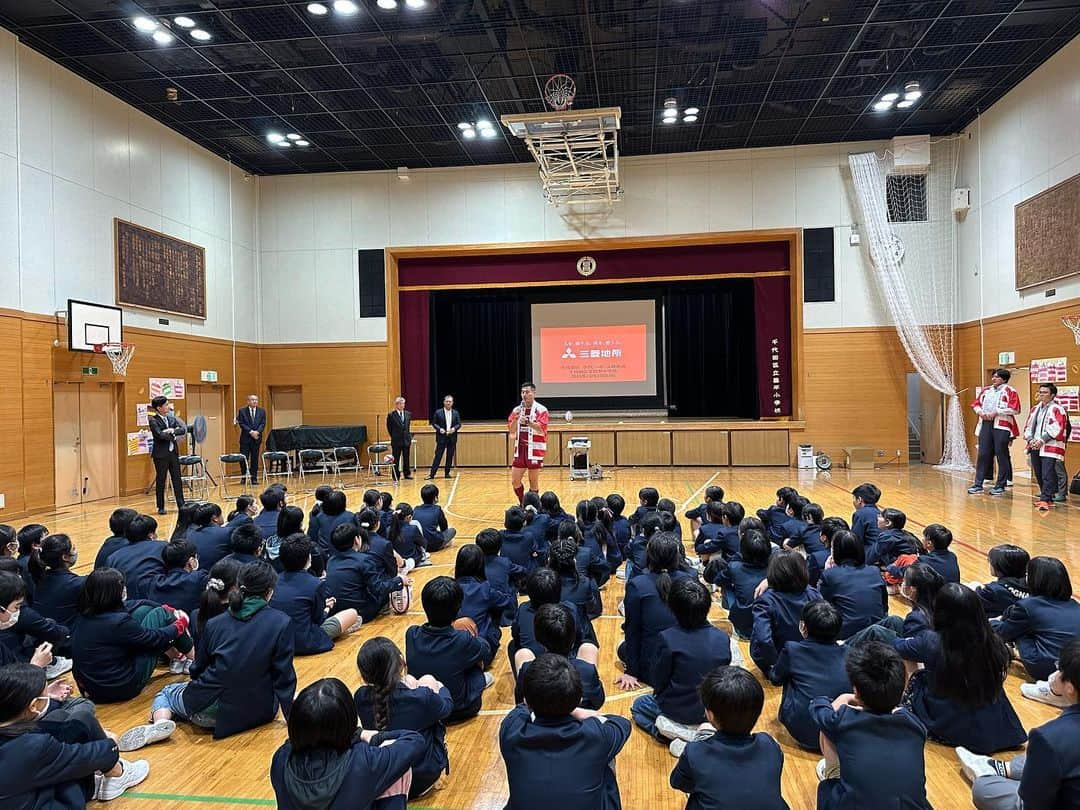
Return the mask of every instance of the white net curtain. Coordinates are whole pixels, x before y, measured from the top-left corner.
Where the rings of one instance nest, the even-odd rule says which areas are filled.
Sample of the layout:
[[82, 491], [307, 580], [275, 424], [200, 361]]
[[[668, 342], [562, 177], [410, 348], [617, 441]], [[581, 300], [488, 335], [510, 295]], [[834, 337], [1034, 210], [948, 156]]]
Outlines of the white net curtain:
[[965, 439], [962, 411], [956, 386], [954, 355], [954, 326], [957, 314], [956, 225], [950, 204], [958, 157], [958, 139], [931, 142], [929, 169], [897, 173], [891, 152], [849, 154], [849, 166], [862, 233], [877, 288], [909, 358], [925, 383], [946, 397], [944, 450], [938, 467], [951, 470], [971, 470], [971, 462]]

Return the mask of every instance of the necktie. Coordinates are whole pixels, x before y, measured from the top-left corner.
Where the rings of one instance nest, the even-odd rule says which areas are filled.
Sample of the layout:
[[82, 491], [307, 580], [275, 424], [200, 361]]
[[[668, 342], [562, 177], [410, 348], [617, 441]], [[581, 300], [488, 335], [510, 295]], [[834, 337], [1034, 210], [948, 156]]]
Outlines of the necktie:
[[254, 407], [249, 409], [250, 413], [250, 416], [252, 420], [252, 422], [254, 422], [255, 416], [255, 411]]

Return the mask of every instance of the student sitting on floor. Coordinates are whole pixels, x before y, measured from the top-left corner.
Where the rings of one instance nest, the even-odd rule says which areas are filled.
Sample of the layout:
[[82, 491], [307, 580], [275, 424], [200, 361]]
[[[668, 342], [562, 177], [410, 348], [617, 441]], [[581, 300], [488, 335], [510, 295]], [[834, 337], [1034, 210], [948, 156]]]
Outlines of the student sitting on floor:
[[834, 565], [826, 567], [821, 576], [818, 587], [823, 598], [832, 603], [840, 611], [843, 621], [840, 638], [847, 639], [859, 631], [880, 621], [888, 612], [888, 597], [885, 585], [877, 568], [865, 564], [866, 547], [853, 532], [838, 532], [832, 538], [832, 558]]
[[1037, 681], [1046, 680], [1056, 668], [1056, 661], [1064, 644], [1072, 638], [1080, 634], [1080, 604], [1072, 599], [1073, 591], [1067, 570], [1060, 560], [1051, 557], [1039, 556], [1031, 559], [1027, 569], [1027, 583], [1030, 596], [1019, 600], [1004, 611], [1000, 620], [993, 623], [995, 631], [1004, 640], [1015, 646], [1017, 655], [1030, 676]]
[[152, 580], [165, 571], [162, 553], [166, 545], [165, 541], [158, 541], [156, 535], [158, 524], [155, 518], [149, 515], [139, 514], [129, 524], [127, 530], [128, 545], [119, 549], [109, 557], [109, 566], [123, 573], [128, 588], [129, 598], [134, 599], [146, 598], [146, 592]]
[[392, 522], [394, 510], [394, 501], [393, 494], [387, 491], [380, 491], [378, 499], [377, 511], [379, 515], [380, 529], [380, 536], [388, 540], [389, 528]]
[[740, 554], [726, 562], [721, 556], [711, 560], [704, 573], [705, 581], [718, 586], [722, 589], [722, 605], [728, 612], [728, 617], [737, 636], [745, 640], [750, 638], [753, 626], [753, 605], [757, 588], [767, 577], [768, 562], [774, 548], [762, 532], [755, 530], [747, 530], [740, 539]]
[[582, 615], [578, 607], [571, 602], [561, 602], [562, 592], [562, 584], [559, 576], [550, 567], [537, 568], [527, 576], [525, 585], [528, 600], [518, 606], [515, 618], [511, 628], [511, 639], [508, 645], [508, 654], [514, 676], [518, 677], [514, 663], [518, 650], [529, 649], [535, 658], [547, 651], [544, 645], [537, 640], [535, 632], [535, 617], [540, 608], [547, 604], [564, 604], [574, 613], [576, 634], [572, 649], [578, 649], [582, 642]]
[[531, 663], [523, 678], [524, 704], [514, 708], [502, 722], [499, 732], [499, 746], [506, 769], [509, 788], [509, 806], [515, 810], [615, 810], [621, 806], [614, 759], [630, 737], [631, 729], [629, 721], [617, 715], [604, 715], [580, 707], [582, 692], [580, 675], [568, 659], [552, 653], [545, 653]]
[[365, 684], [354, 692], [356, 711], [363, 729], [374, 731], [411, 731], [420, 734], [425, 744], [423, 757], [413, 766], [411, 784], [408, 793], [410, 799], [417, 799], [433, 789], [443, 774], [449, 772], [449, 757], [445, 740], [446, 729], [443, 721], [454, 708], [449, 690], [433, 676], [426, 674], [417, 678], [406, 673], [404, 659], [399, 649], [388, 638], [376, 637], [366, 641], [357, 653], [356, 664]]
[[308, 531], [309, 536], [319, 549], [324, 560], [329, 560], [335, 552], [331, 539], [334, 530], [337, 526], [354, 521], [354, 514], [347, 509], [347, 498], [346, 493], [340, 490], [335, 489], [330, 491], [323, 500], [321, 512], [312, 515], [309, 520]]
[[[948, 549], [954, 539], [950, 530], [941, 524], [930, 524], [924, 528], [920, 546], [920, 553], [916, 560], [929, 565], [939, 572], [947, 583], [959, 583], [960, 579], [959, 565], [956, 556]], [[902, 555], [896, 562], [885, 569], [885, 580], [891, 584], [902, 581], [904, 568], [915, 561]]]
[[893, 564], [900, 556], [918, 554], [919, 540], [905, 529], [907, 519], [905, 513], [896, 508], [887, 508], [880, 511], [878, 518], [879, 535], [876, 543], [867, 549], [866, 565], [875, 565], [883, 568]]
[[[532, 567], [546, 564], [549, 545], [549, 530], [553, 529], [550, 518], [541, 509], [540, 496], [534, 492], [525, 492], [521, 508], [523, 512], [524, 524], [520, 530], [523, 537], [519, 541], [525, 549], [533, 549], [530, 553]], [[506, 530], [510, 532], [510, 527], [506, 525]], [[524, 568], [532, 570], [527, 564]]]
[[[168, 536], [168, 541], [188, 538], [188, 533], [196, 527], [194, 522], [197, 510], [205, 502], [198, 500], [187, 500], [182, 506], [177, 509], [177, 518], [172, 533]], [[108, 554], [103, 559], [102, 565], [95, 564], [95, 568], [107, 566]], [[101, 551], [99, 551], [99, 559], [101, 559]], [[119, 547], [127, 543], [117, 545]]]
[[394, 508], [393, 515], [388, 531], [387, 536], [396, 554], [404, 560], [411, 560], [413, 567], [427, 566], [431, 564], [430, 557], [426, 547], [426, 540], [423, 532], [413, 519], [413, 511], [411, 505], [400, 500]]
[[438, 505], [439, 489], [436, 485], [430, 483], [422, 486], [420, 493], [423, 503], [415, 508], [413, 515], [416, 522], [420, 525], [425, 541], [426, 548], [429, 553], [438, 551], [450, 545], [456, 535], [456, 528], [449, 527], [444, 510]]
[[353, 522], [339, 524], [332, 534], [332, 545], [334, 553], [328, 564], [325, 582], [328, 594], [335, 598], [335, 608], [340, 611], [351, 609], [355, 610], [364, 623], [369, 623], [388, 607], [393, 594], [400, 593], [412, 584], [412, 579], [404, 576], [387, 576], [382, 560], [370, 552], [370, 537], [367, 531], [357, 529]]
[[[577, 624], [574, 609], [562, 603], [545, 604], [537, 610], [534, 624], [537, 641], [542, 650], [539, 654], [551, 653], [567, 658], [578, 672], [582, 686], [581, 706], [588, 709], [599, 710], [607, 698], [597, 668], [599, 650], [595, 645], [588, 642], [577, 644]], [[515, 703], [521, 703], [524, 698], [524, 676], [530, 663], [539, 656], [526, 646], [516, 652], [513, 663], [516, 674]]]
[[689, 522], [690, 532], [690, 536], [696, 539], [698, 531], [702, 524], [706, 522], [708, 505], [712, 502], [723, 502], [725, 493], [722, 487], [715, 485], [710, 485], [705, 489], [703, 502], [697, 506], [685, 512], [684, 516]]
[[753, 675], [740, 667], [722, 666], [707, 674], [699, 687], [699, 700], [704, 706], [709, 725], [690, 742], [674, 741], [671, 748], [680, 758], [670, 776], [671, 787], [689, 794], [687, 808], [717, 808], [721, 810], [787, 810], [788, 806], [781, 794], [781, 780], [784, 761], [783, 753], [774, 739], [765, 732], [751, 733], [763, 709], [764, 691]]
[[77, 603], [85, 578], [70, 571], [78, 559], [78, 550], [67, 534], [53, 534], [44, 539], [40, 553], [40, 559], [45, 571], [36, 588], [35, 610], [43, 616], [71, 629], [78, 614]]
[[239, 495], [235, 502], [235, 508], [228, 513], [227, 520], [231, 521], [242, 514], [246, 514], [254, 521], [259, 513], [258, 509], [255, 505], [256, 501], [252, 495]]
[[786, 509], [789, 502], [800, 495], [795, 488], [788, 486], [782, 486], [776, 492], [776, 502], [771, 506], [757, 510], [757, 517], [763, 522], [767, 536], [772, 542], [778, 545], [782, 544], [784, 538], [783, 524], [787, 521], [788, 517]]
[[784, 688], [777, 718], [800, 746], [808, 750], [820, 751], [820, 739], [818, 729], [807, 708], [814, 697], [824, 696], [832, 700], [852, 689], [845, 667], [846, 648], [837, 643], [842, 621], [838, 610], [823, 599], [805, 604], [799, 629], [805, 639], [786, 643], [769, 675], [770, 682]]
[[193, 542], [186, 540], [176, 540], [168, 543], [161, 549], [164, 571], [158, 574], [150, 580], [146, 588], [146, 599], [159, 604], [168, 604], [189, 614], [193, 613], [196, 609], [209, 577], [209, 572], [199, 568], [198, 550]]
[[603, 497], [597, 496], [591, 499], [591, 503], [595, 509], [597, 517], [593, 525], [595, 538], [602, 549], [611, 571], [617, 571], [623, 562], [622, 550], [617, 539], [614, 529], [614, 515], [607, 505], [606, 501]]
[[[609, 578], [611, 570], [607, 561], [595, 545], [587, 543], [577, 523], [569, 520], [563, 522], [559, 527], [557, 539], [572, 539], [577, 547], [576, 560], [579, 572], [596, 583], [597, 588], [603, 587]], [[595, 611], [589, 614], [594, 618], [602, 613], [602, 604], [598, 598]]]
[[648, 541], [661, 530], [661, 519], [655, 512], [645, 516], [637, 526], [637, 533], [632, 537], [628, 546], [627, 557], [627, 565], [624, 571], [626, 581], [646, 571], [646, 553]]
[[638, 493], [639, 505], [630, 516], [628, 521], [632, 529], [636, 528], [640, 522], [646, 515], [657, 511], [657, 508], [660, 497], [658, 490], [652, 487], [645, 487], [640, 489]]
[[16, 558], [19, 565], [21, 574], [27, 586], [27, 603], [33, 606], [36, 594], [36, 585], [44, 573], [44, 567], [40, 560], [40, 551], [42, 542], [49, 534], [48, 528], [41, 524], [27, 524], [18, 530], [16, 537], [18, 545], [18, 552]]
[[451, 577], [439, 576], [428, 582], [420, 593], [427, 623], [410, 626], [405, 633], [406, 659], [410, 676], [417, 677], [429, 674], [445, 685], [453, 701], [453, 710], [444, 720], [448, 723], [460, 722], [475, 716], [480, 709], [483, 691], [494, 682], [493, 676], [483, 670], [485, 659], [490, 659], [488, 643], [472, 629], [458, 629], [456, 619], [460, 612], [464, 596], [460, 585]]
[[278, 577], [270, 605], [290, 617], [293, 634], [294, 655], [312, 655], [332, 650], [335, 641], [345, 635], [359, 630], [363, 621], [355, 609], [347, 608], [335, 612], [336, 599], [329, 595], [325, 581], [309, 573], [313, 544], [304, 533], [296, 533], [281, 542], [279, 556], [284, 570]]
[[570, 517], [563, 509], [557, 494], [552, 491], [546, 491], [540, 495], [541, 513], [547, 517], [547, 532], [545, 545], [549, 546], [556, 539], [559, 525]]
[[52, 647], [67, 648], [70, 637], [69, 628], [41, 615], [34, 609], [25, 605], [26, 585], [20, 574], [16, 573], [17, 563], [12, 559], [8, 563], [13, 570], [0, 571], [0, 663], [10, 663], [31, 661], [47, 668], [47, 677], [54, 678], [70, 670], [72, 663], [70, 659], [53, 655]]
[[852, 490], [852, 498], [854, 510], [851, 521], [851, 530], [864, 545], [868, 549], [875, 545], [879, 537], [878, 520], [880, 512], [877, 504], [881, 496], [881, 491], [877, 486], [871, 483], [864, 483], [859, 485]]
[[494, 590], [511, 595], [513, 603], [504, 611], [500, 621], [501, 626], [509, 626], [513, 624], [517, 609], [518, 586], [525, 578], [525, 569], [515, 564], [508, 558], [501, 555], [502, 539], [497, 529], [488, 528], [476, 533], [475, 544], [483, 551], [485, 562], [485, 577]]
[[94, 719], [92, 725], [97, 734], [78, 734], [69, 722], [58, 728], [39, 720], [48, 711], [50, 704], [44, 671], [36, 666], [20, 663], [0, 667], [0, 763], [4, 776], [0, 797], [4, 807], [19, 810], [34, 808], [84, 808], [89, 800], [110, 801], [143, 781], [149, 775], [149, 765], [145, 760], [131, 761], [122, 759], [115, 738], [108, 736]]
[[767, 572], [767, 588], [755, 601], [752, 608], [753, 622], [750, 644], [750, 656], [767, 678], [783, 647], [789, 641], [799, 641], [802, 637], [799, 627], [803, 610], [807, 602], [821, 599], [821, 593], [809, 586], [806, 562], [796, 551], [778, 551], [770, 557]]
[[366, 810], [370, 808], [404, 808], [411, 781], [410, 769], [421, 764], [425, 750], [424, 740], [419, 734], [409, 731], [383, 732], [372, 730], [357, 730], [352, 697], [344, 683], [335, 678], [324, 678], [304, 688], [296, 697], [288, 722], [288, 740], [275, 752], [270, 767], [270, 777], [279, 810]]
[[889, 614], [874, 624], [868, 626], [849, 637], [845, 642], [850, 647], [870, 640], [874, 640], [889, 644], [899, 638], [913, 638], [930, 629], [933, 613], [933, 604], [937, 594], [945, 584], [944, 580], [936, 570], [922, 563], [916, 563], [904, 569], [904, 578], [900, 588], [900, 595], [914, 606], [905, 617]]
[[296, 686], [296, 677], [293, 665], [293, 636], [289, 616], [268, 607], [277, 579], [274, 569], [264, 560], [241, 566], [235, 591], [230, 594], [228, 610], [208, 622], [200, 638], [196, 659], [190, 669], [191, 681], [168, 684], [154, 697], [151, 709], [154, 723], [179, 717], [203, 728], [212, 728], [216, 740], [274, 721], [279, 708], [288, 720]]
[[816, 806], [821, 810], [843, 810], [873, 807], [885, 802], [891, 807], [932, 810], [926, 797], [924, 750], [927, 732], [921, 722], [905, 708], [898, 708], [904, 688], [905, 668], [900, 656], [887, 645], [872, 641], [852, 648], [847, 652], [846, 669], [854, 690], [831, 701], [826, 697], [815, 697], [810, 704], [810, 712], [821, 733], [820, 742], [824, 757], [817, 765], [819, 783]]
[[1022, 810], [1026, 808], [1049, 808], [1053, 810], [1080, 807], [1080, 636], [1063, 645], [1060, 658], [1060, 666], [1053, 679], [1058, 688], [1064, 710], [1058, 718], [1031, 730], [1027, 751], [1007, 762], [980, 756], [962, 747], [956, 750], [963, 772], [972, 782], [972, 800], [977, 810]]
[[805, 498], [800, 498], [799, 522], [792, 521], [786, 524], [789, 535], [784, 541], [782, 547], [789, 549], [796, 549], [801, 548], [807, 556], [825, 549], [821, 539], [821, 525], [824, 518], [823, 508], [819, 504], [807, 502]]
[[979, 597], [989, 618], [997, 618], [1009, 607], [1030, 594], [1027, 584], [1026, 577], [1030, 556], [1026, 549], [1011, 544], [1002, 544], [993, 547], [986, 553], [993, 581], [986, 584], [976, 583], [969, 583]]
[[489, 668], [501, 644], [501, 619], [505, 612], [516, 605], [516, 596], [492, 587], [486, 580], [485, 565], [486, 561], [484, 553], [476, 544], [462, 546], [458, 551], [455, 563], [455, 579], [462, 591], [463, 601], [457, 618], [469, 618], [475, 624], [478, 636], [488, 641], [488, 650], [484, 659], [484, 668]]
[[368, 538], [369, 552], [382, 561], [383, 568], [387, 576], [393, 577], [402, 574], [408, 574], [415, 566], [415, 562], [411, 559], [405, 560], [396, 553], [391, 542], [384, 535], [384, 528], [381, 522], [380, 512], [370, 509], [364, 509], [355, 516], [354, 522], [362, 533], [367, 532]]
[[208, 571], [217, 562], [231, 553], [230, 543], [232, 531], [238, 526], [251, 522], [251, 518], [245, 514], [237, 516], [231, 523], [224, 523], [221, 507], [213, 503], [204, 503], [196, 509], [194, 520], [195, 527], [188, 534], [188, 539], [195, 543], [199, 551], [200, 568]]
[[581, 632], [584, 639], [598, 645], [597, 638], [590, 619], [602, 613], [599, 590], [594, 580], [581, 574], [577, 560], [578, 545], [572, 538], [559, 538], [550, 547], [547, 566], [556, 572], [561, 579], [561, 601], [569, 602], [575, 605], [582, 624]]
[[[276, 512], [276, 523], [272, 532], [266, 536], [263, 545], [263, 556], [279, 574], [283, 571], [279, 556], [281, 542], [286, 538], [296, 533], [303, 532], [304, 512], [296, 506], [285, 506]], [[325, 562], [317, 548], [313, 546], [312, 573], [321, 576], [325, 571]]]
[[675, 503], [671, 499], [665, 498], [660, 498], [657, 503], [657, 513], [661, 515], [662, 521], [662, 530], [673, 533], [680, 542], [682, 541], [682, 527], [677, 517], [676, 513], [677, 509]]
[[526, 512], [520, 506], [514, 505], [507, 509], [504, 516], [504, 529], [499, 532], [501, 540], [501, 554], [513, 563], [527, 571], [531, 571], [537, 567], [539, 555], [538, 536], [536, 532], [526, 532], [526, 525], [527, 521]]
[[109, 528], [112, 535], [105, 539], [95, 558], [93, 569], [108, 567], [108, 558], [118, 549], [127, 545], [126, 529], [132, 519], [139, 513], [135, 509], [120, 508], [113, 511], [109, 519]]
[[672, 582], [667, 605], [678, 624], [660, 632], [652, 674], [654, 693], [640, 696], [632, 703], [631, 714], [635, 723], [654, 737], [666, 742], [676, 739], [692, 740], [700, 724], [706, 721], [705, 710], [697, 689], [708, 672], [732, 662], [732, 644], [728, 634], [707, 622], [711, 601], [708, 589], [695, 579], [685, 578]]
[[821, 549], [808, 553], [806, 557], [810, 583], [813, 587], [817, 587], [820, 581], [820, 577], [831, 554], [832, 540], [836, 533], [840, 531], [849, 531], [849, 524], [843, 517], [830, 516], [822, 520], [820, 530], [820, 537]]
[[724, 504], [719, 501], [712, 501], [705, 507], [703, 519], [693, 533], [694, 543], [694, 550], [701, 561], [707, 563], [713, 554], [720, 554], [723, 544], [720, 538], [721, 533], [724, 528], [723, 515]]
[[241, 566], [232, 559], [221, 559], [210, 570], [206, 587], [199, 599], [199, 606], [190, 616], [189, 631], [197, 649], [199, 639], [210, 619], [225, 612], [228, 606], [229, 595], [237, 588], [237, 579]]
[[612, 515], [611, 528], [622, 559], [626, 559], [631, 538], [632, 532], [628, 518], [623, 514], [625, 509], [625, 500], [619, 493], [611, 493], [606, 497], [605, 502]]
[[903, 703], [927, 728], [930, 738], [945, 745], [961, 746], [983, 754], [1021, 746], [1028, 738], [1003, 688], [1010, 661], [1009, 648], [990, 630], [980, 601], [971, 589], [956, 583], [946, 583], [934, 599], [932, 630], [924, 631], [912, 638], [895, 640], [892, 645], [905, 661], [924, 664], [924, 668], [911, 675]]
[[627, 582], [624, 609], [625, 620], [623, 624], [624, 639], [615, 652], [625, 666], [624, 672], [616, 677], [616, 682], [624, 691], [639, 688], [642, 683], [655, 687], [661, 631], [678, 624], [676, 618], [667, 604], [671, 589], [677, 580], [697, 578], [680, 568], [681, 543], [671, 533], [659, 532], [649, 540], [647, 551], [647, 571]]
[[252, 522], [235, 528], [230, 537], [230, 546], [231, 552], [228, 557], [244, 565], [263, 559], [263, 551], [264, 541], [260, 530]]
[[257, 515], [253, 516], [253, 521], [265, 539], [276, 533], [280, 512], [287, 506], [286, 499], [286, 491], [280, 486], [271, 486], [264, 490], [259, 497], [262, 509]]
[[[87, 577], [79, 602], [79, 616], [72, 639], [73, 675], [82, 695], [96, 703], [116, 703], [132, 699], [140, 693], [152, 676], [159, 656], [165, 653], [176, 662], [192, 651], [193, 643], [187, 631], [189, 620], [188, 615], [144, 601], [125, 604], [127, 594], [123, 576], [118, 570], [105, 568], [93, 572]], [[175, 667], [174, 672], [183, 672], [183, 667]]]

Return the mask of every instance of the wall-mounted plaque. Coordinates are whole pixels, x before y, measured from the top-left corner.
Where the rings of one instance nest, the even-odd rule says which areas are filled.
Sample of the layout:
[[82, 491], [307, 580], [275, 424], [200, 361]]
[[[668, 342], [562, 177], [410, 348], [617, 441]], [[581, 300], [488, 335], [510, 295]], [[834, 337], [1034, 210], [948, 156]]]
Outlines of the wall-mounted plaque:
[[116, 285], [117, 304], [202, 319], [206, 319], [206, 261], [205, 248], [117, 218], [115, 223]]

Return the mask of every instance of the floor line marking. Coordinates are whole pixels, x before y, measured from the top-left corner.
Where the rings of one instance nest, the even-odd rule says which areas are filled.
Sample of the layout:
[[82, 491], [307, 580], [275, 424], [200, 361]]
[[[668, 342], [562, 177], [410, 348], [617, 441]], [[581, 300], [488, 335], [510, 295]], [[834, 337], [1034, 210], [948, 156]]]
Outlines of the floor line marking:
[[455, 494], [459, 483], [461, 479], [460, 473], [455, 475], [453, 485], [445, 505], [448, 510], [450, 505], [453, 500]]
[[[180, 801], [196, 803], [220, 803], [259, 806], [277, 806], [276, 799], [229, 797], [207, 795], [187, 794], [154, 793], [138, 791], [127, 791], [123, 795], [128, 798], [162, 801]], [[439, 810], [439, 807], [410, 805], [410, 810]]]
[[680, 511], [685, 510], [695, 498], [699, 492], [703, 491], [707, 486], [719, 476], [720, 472], [718, 470], [696, 490], [692, 492], [689, 498], [684, 502], [680, 508]]

